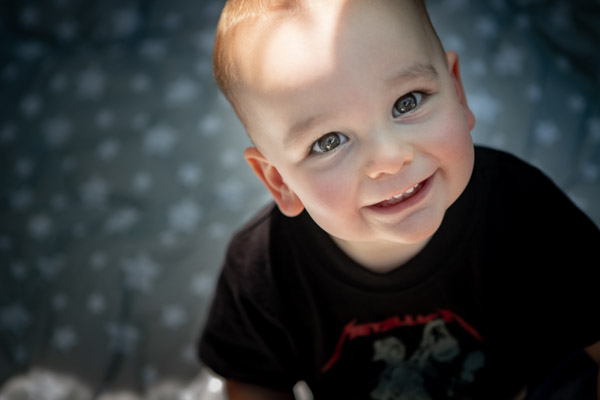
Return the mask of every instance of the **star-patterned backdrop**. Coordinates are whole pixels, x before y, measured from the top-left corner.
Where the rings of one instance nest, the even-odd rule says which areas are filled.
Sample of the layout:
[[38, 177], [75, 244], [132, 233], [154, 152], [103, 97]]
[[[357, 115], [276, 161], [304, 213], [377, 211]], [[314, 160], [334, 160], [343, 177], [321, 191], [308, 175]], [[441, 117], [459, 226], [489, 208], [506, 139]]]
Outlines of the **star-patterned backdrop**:
[[[239, 122], [213, 82], [210, 59], [215, 27], [224, 1], [78, 0], [3, 0], [0, 4], [0, 387], [0, 399], [179, 398], [203, 370], [194, 349], [228, 240], [232, 232], [268, 201], [268, 194], [243, 161], [242, 152], [249, 143]], [[475, 142], [510, 151], [543, 169], [597, 224], [600, 220], [600, 1], [491, 0], [429, 0], [430, 12], [446, 48], [459, 51], [464, 85], [477, 122], [473, 135]]]

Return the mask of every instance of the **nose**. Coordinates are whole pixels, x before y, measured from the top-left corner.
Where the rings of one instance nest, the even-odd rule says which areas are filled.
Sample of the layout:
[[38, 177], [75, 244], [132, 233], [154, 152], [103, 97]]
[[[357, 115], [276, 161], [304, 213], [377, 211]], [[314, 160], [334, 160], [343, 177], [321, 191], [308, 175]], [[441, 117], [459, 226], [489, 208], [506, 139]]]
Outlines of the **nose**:
[[366, 175], [372, 179], [376, 179], [399, 173], [411, 163], [414, 157], [414, 147], [402, 137], [402, 133], [385, 131], [380, 131], [371, 136], [367, 150]]

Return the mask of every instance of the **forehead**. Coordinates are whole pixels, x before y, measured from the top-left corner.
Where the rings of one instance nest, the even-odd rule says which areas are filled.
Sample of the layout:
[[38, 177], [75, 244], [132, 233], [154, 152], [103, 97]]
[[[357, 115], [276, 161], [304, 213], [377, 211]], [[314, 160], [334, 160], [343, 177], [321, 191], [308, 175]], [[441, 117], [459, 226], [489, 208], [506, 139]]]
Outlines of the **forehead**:
[[[432, 35], [417, 0], [315, 0], [303, 2], [303, 6], [299, 11], [277, 10], [266, 12], [264, 18], [248, 23], [239, 36], [236, 44], [237, 62], [240, 67], [245, 83], [254, 86], [260, 86], [271, 82], [284, 81], [292, 84], [294, 79], [307, 77], [312, 69], [317, 76], [321, 70], [337, 66], [339, 60], [352, 53], [376, 57], [370, 60], [381, 60], [381, 47], [390, 46], [386, 51], [413, 50], [413, 55], [427, 52], [429, 48], [427, 41]], [[309, 71], [304, 68], [299, 70], [306, 65], [310, 66]], [[377, 42], [382, 46], [372, 46]]]
[[[410, 77], [410, 73], [402, 75], [400, 71], [426, 71], [438, 52], [434, 43], [433, 34], [415, 0], [333, 0], [308, 2], [303, 10], [292, 15], [273, 14], [273, 18], [266, 18], [243, 33], [237, 49], [245, 94], [246, 102], [254, 115], [257, 107], [265, 105], [262, 111], [268, 114], [269, 106], [274, 106], [280, 112], [285, 112], [286, 103], [293, 107], [290, 113], [297, 113], [298, 104], [315, 105], [315, 89], [321, 99], [337, 94], [342, 97], [351, 95], [352, 90], [358, 89], [351, 83], [366, 82], [371, 78], [376, 78], [377, 83], [384, 85], [397, 76]], [[296, 101], [291, 103], [286, 101], [291, 95]]]

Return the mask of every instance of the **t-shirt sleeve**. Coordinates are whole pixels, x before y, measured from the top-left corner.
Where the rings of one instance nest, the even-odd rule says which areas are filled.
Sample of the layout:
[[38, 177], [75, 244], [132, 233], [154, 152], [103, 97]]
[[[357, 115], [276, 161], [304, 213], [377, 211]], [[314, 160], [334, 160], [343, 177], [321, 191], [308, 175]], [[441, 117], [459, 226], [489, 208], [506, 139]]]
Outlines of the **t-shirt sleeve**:
[[535, 216], [532, 216], [532, 222], [538, 225], [537, 239], [530, 239], [539, 255], [535, 259], [535, 269], [538, 279], [532, 280], [532, 286], [537, 283], [546, 299], [546, 306], [537, 301], [539, 307], [545, 309], [549, 325], [554, 326], [557, 340], [571, 340], [580, 345], [586, 346], [600, 340], [600, 230], [549, 178], [543, 176], [540, 183], [539, 193]]
[[216, 373], [227, 378], [289, 392], [298, 379], [295, 376], [293, 361], [294, 357], [293, 343], [283, 321], [284, 311], [270, 274], [269, 255], [264, 244], [265, 234], [247, 231], [234, 237], [227, 253], [226, 261], [217, 284], [216, 291], [200, 341], [198, 350], [201, 361]]
[[570, 352], [596, 342], [600, 340], [600, 230], [569, 198], [554, 182], [539, 170], [515, 159], [501, 161], [503, 182], [497, 182], [487, 201], [498, 203], [494, 210], [502, 210], [500, 214], [489, 219], [494, 221], [495, 239], [499, 244], [497, 254], [502, 261], [496, 285], [507, 289], [499, 291], [506, 305], [505, 309], [520, 317], [511, 321], [507, 314], [507, 331], [521, 338], [540, 363], [552, 363]]

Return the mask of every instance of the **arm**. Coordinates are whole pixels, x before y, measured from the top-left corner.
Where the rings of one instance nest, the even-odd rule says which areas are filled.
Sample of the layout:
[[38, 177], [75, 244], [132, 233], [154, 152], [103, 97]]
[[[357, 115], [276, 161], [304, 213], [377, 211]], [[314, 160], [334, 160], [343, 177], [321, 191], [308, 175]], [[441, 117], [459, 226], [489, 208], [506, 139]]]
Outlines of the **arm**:
[[293, 400], [294, 398], [292, 393], [281, 392], [259, 386], [232, 380], [227, 380], [226, 383], [229, 400]]
[[[271, 251], [271, 214], [273, 206], [266, 209], [234, 236], [229, 246], [199, 343], [198, 354], [204, 366], [213, 370], [226, 380], [223, 392], [228, 392], [231, 399], [249, 400], [254, 399], [292, 399], [292, 387], [297, 379], [295, 369], [290, 370], [289, 366], [297, 365], [295, 345], [291, 333], [285, 323], [289, 315], [280, 296], [281, 290], [272, 274], [273, 268], [269, 255]], [[267, 389], [270, 385], [287, 392], [288, 395]], [[262, 387], [242, 382], [260, 383]], [[243, 377], [241, 381], [229, 379]]]
[[600, 342], [598, 342], [594, 344], [585, 348], [586, 353], [599, 365], [597, 384], [597, 399], [600, 400]]

